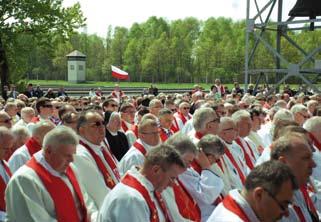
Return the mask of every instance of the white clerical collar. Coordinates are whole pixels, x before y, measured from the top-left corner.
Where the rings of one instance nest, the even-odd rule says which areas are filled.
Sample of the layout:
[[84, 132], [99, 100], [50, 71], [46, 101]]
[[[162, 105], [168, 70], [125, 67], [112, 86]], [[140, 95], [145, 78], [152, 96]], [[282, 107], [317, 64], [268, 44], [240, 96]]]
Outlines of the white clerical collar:
[[141, 143], [147, 151], [147, 152], [151, 150], [154, 146], [151, 146], [144, 142], [140, 139], [138, 139], [137, 142]]
[[146, 187], [148, 191], [152, 193], [155, 189], [152, 183], [144, 176], [140, 173], [139, 169], [140, 168], [136, 166], [132, 166], [128, 172], [128, 173], [138, 179], [140, 183], [141, 183]]
[[229, 194], [238, 204], [244, 211], [246, 215], [247, 215], [251, 222], [260, 222], [252, 208], [249, 204], [244, 198], [241, 194], [239, 190], [235, 189], [236, 190], [231, 190]]
[[117, 136], [118, 135], [118, 131], [114, 132], [111, 131], [107, 129], [109, 133], [113, 136]]
[[37, 162], [41, 164], [46, 170], [54, 176], [61, 178], [66, 175], [64, 174], [59, 172], [52, 168], [51, 166], [46, 160], [44, 156], [44, 154], [43, 150], [42, 150], [38, 151], [38, 152], [34, 154], [34, 156]]
[[81, 141], [85, 143], [90, 147], [96, 152], [100, 150], [101, 150], [102, 144], [102, 143], [99, 145], [94, 144], [85, 139], [84, 137], [80, 136], [79, 136]]

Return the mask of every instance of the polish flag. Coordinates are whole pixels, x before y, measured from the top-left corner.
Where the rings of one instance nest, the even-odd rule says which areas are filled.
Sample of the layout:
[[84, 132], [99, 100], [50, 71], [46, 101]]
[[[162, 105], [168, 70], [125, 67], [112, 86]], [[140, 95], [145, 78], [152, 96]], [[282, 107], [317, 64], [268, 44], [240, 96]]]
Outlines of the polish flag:
[[112, 72], [112, 76], [115, 78], [119, 79], [123, 79], [123, 80], [128, 78], [129, 76], [130, 75], [126, 72], [116, 67], [111, 65]]

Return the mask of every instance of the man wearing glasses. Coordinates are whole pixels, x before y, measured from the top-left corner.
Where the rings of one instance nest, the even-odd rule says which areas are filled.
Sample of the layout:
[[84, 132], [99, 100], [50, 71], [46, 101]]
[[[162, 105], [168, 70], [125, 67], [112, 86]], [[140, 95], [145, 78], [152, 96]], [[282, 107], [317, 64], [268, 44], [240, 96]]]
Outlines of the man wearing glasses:
[[124, 133], [125, 133], [133, 127], [135, 116], [136, 110], [133, 104], [129, 103], [123, 103], [120, 108], [121, 118], [121, 128]]
[[309, 115], [307, 107], [303, 106], [305, 105], [299, 104], [294, 105], [291, 109], [291, 111], [294, 117], [294, 119], [300, 126], [304, 126], [302, 125], [304, 124], [306, 120], [310, 118], [310, 115]]
[[191, 134], [190, 135], [192, 139], [195, 144], [204, 136], [208, 134], [217, 135], [219, 130], [219, 127], [220, 119], [212, 108], [205, 107], [197, 110], [196, 111], [193, 116], [193, 124], [195, 131], [196, 132], [192, 131], [190, 132]]
[[121, 175], [124, 175], [132, 166], [137, 165], [142, 165], [145, 159], [145, 155], [160, 143], [159, 128], [157, 121], [154, 119], [142, 119], [138, 126], [138, 138], [139, 138], [131, 147], [119, 163], [119, 167]]
[[53, 112], [53, 105], [52, 105], [50, 100], [47, 98], [41, 97], [43, 98], [39, 98], [36, 103], [36, 110], [38, 114], [38, 116], [35, 116], [27, 126], [29, 131], [31, 132], [34, 124], [40, 121], [48, 121], [51, 116], [52, 116]]
[[181, 130], [184, 126], [188, 120], [192, 118], [192, 115], [190, 113], [190, 104], [188, 102], [184, 102], [184, 101], [179, 104], [179, 108], [177, 112], [177, 113], [174, 114], [174, 116], [176, 119], [178, 124], [178, 128]]
[[100, 207], [105, 196], [119, 182], [120, 178], [117, 165], [118, 161], [111, 152], [109, 146], [105, 141], [105, 125], [103, 117], [97, 111], [89, 110], [80, 114], [77, 125], [77, 131], [80, 138], [79, 145], [77, 145], [77, 154], [75, 157], [75, 164], [79, 170], [80, 177], [88, 192], [95, 202], [98, 207]]
[[[221, 222], [241, 221], [245, 222], [276, 221], [280, 219], [288, 213], [288, 208], [292, 201], [294, 190], [297, 189], [297, 183], [291, 169], [283, 163], [276, 161], [268, 161], [253, 169], [246, 179], [245, 186], [242, 191], [238, 190], [232, 190], [225, 198], [221, 204], [217, 207], [209, 218], [208, 222], [220, 221]], [[300, 220], [291, 220], [295, 222]]]

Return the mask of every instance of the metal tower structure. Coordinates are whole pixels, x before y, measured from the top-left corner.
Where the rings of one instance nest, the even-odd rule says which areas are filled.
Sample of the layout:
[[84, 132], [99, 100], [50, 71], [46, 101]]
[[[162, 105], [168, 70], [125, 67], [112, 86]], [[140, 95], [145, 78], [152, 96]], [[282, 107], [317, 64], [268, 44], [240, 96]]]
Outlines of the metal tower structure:
[[[262, 79], [262, 78], [266, 78], [270, 75], [275, 75], [276, 79], [275, 83], [268, 93], [269, 94], [277, 90], [282, 83], [290, 77], [296, 77], [300, 78], [317, 93], [321, 91], [313, 84], [321, 74], [321, 61], [315, 59], [315, 55], [321, 51], [321, 45], [317, 45], [313, 50], [307, 51], [304, 49], [288, 35], [288, 31], [311, 30], [321, 28], [320, 24], [321, 20], [320, 13], [310, 16], [304, 16], [309, 18], [303, 18], [304, 15], [290, 16], [284, 21], [282, 17], [283, 5], [284, 0], [263, 0], [267, 2], [263, 7], [259, 7], [257, 0], [247, 0], [246, 23], [245, 69], [245, 90], [247, 90], [250, 76], [258, 76], [257, 78], [255, 90]], [[275, 68], [269, 68], [263, 67], [259, 69], [254, 69], [252, 62], [257, 51], [259, 44], [263, 44], [266, 49], [272, 54], [275, 59]], [[302, 54], [302, 60], [298, 63], [291, 62], [291, 58], [286, 58], [286, 56], [282, 54], [281, 45], [281, 39], [284, 38], [292, 46]], [[274, 32], [276, 35], [276, 43], [274, 47], [264, 36], [264, 35], [267, 32]], [[272, 21], [271, 18], [272, 13], [277, 13], [277, 17], [276, 21]], [[250, 46], [250, 37], [254, 37], [254, 45]], [[311, 74], [314, 74], [315, 80], [311, 80]], [[250, 16], [250, 12], [255, 11], [254, 16]], [[303, 4], [304, 0], [299, 4]]]

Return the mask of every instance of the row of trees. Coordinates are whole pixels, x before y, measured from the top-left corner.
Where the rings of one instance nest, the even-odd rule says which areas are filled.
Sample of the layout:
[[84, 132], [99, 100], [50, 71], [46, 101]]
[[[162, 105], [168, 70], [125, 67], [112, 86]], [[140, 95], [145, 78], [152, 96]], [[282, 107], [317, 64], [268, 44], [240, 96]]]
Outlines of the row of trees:
[[[193, 17], [169, 22], [161, 18], [151, 17], [145, 22], [140, 24], [134, 23], [131, 28], [119, 27], [108, 27], [106, 38], [102, 38], [96, 35], [89, 35], [82, 33], [75, 33], [67, 40], [59, 35], [54, 36], [48, 44], [38, 44], [42, 41], [48, 42], [46, 39], [36, 39], [33, 35], [26, 33], [19, 36], [14, 52], [10, 52], [13, 79], [27, 78], [32, 79], [66, 79], [67, 71], [67, 64], [66, 55], [76, 49], [87, 55], [87, 80], [104, 81], [112, 81], [110, 65], [118, 66], [130, 73], [130, 81], [151, 82], [212, 82], [218, 77], [224, 82], [231, 83], [234, 79], [243, 82], [245, 39], [245, 21], [239, 21], [235, 22], [227, 18], [210, 18], [205, 21], [201, 21]], [[312, 32], [294, 32], [288, 34], [305, 49], [310, 50], [321, 44], [321, 31]], [[259, 68], [270, 68], [275, 67], [275, 60], [263, 45], [259, 45], [256, 55], [251, 66]], [[282, 51], [293, 63], [297, 63], [301, 58], [299, 52], [283, 40]], [[275, 33], [266, 33], [265, 37], [270, 43], [275, 44]], [[255, 43], [251, 39], [251, 44]]]

